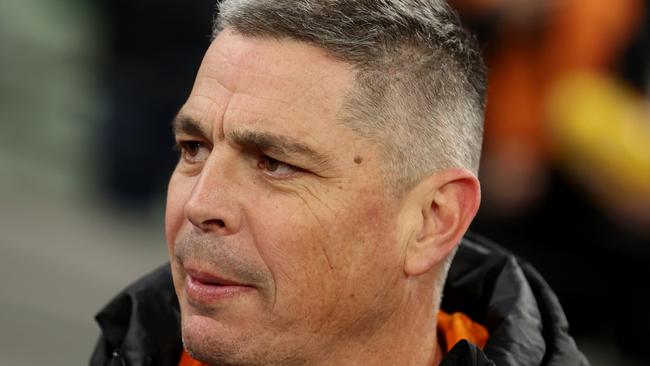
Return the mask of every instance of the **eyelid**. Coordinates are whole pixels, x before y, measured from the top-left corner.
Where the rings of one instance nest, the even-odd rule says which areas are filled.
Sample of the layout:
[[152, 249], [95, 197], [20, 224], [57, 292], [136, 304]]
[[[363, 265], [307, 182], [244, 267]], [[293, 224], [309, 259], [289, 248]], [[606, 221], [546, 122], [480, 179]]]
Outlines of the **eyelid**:
[[[261, 169], [263, 174], [268, 177], [272, 179], [281, 180], [289, 179], [293, 178], [296, 174], [301, 173], [306, 171], [299, 167], [275, 158], [267, 154], [262, 153], [262, 154], [258, 159], [257, 165], [259, 169]], [[279, 164], [291, 170], [291, 172], [282, 174], [277, 174], [268, 170], [267, 170], [260, 166], [264, 160], [269, 160], [269, 159], [274, 161]]]

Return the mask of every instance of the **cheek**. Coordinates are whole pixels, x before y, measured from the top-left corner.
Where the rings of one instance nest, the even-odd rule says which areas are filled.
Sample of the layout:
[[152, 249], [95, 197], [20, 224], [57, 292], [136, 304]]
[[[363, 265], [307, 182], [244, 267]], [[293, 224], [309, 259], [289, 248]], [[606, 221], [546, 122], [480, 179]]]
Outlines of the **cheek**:
[[259, 254], [273, 277], [275, 292], [274, 306], [283, 307], [290, 304], [298, 313], [304, 311], [294, 308], [306, 306], [329, 291], [327, 280], [331, 278], [336, 266], [335, 259], [329, 251], [325, 251], [329, 244], [331, 237], [328, 231], [333, 231], [332, 216], [310, 201], [301, 199], [293, 195], [283, 196], [274, 195], [267, 197], [261, 195], [255, 203], [255, 208], [250, 214], [251, 232]]
[[376, 192], [376, 190], [362, 190], [352, 199], [348, 200], [346, 206], [342, 211], [347, 214], [337, 216], [337, 225], [347, 231], [349, 236], [354, 237], [356, 241], [363, 244], [363, 248], [368, 252], [382, 249], [389, 249], [384, 247], [392, 242], [396, 221], [396, 212], [395, 207], [390, 204], [384, 195]]
[[342, 291], [353, 291], [359, 281], [367, 283], [368, 277], [376, 279], [385, 275], [387, 267], [393, 269], [399, 261], [399, 252], [394, 250], [393, 223], [387, 216], [388, 208], [370, 194], [338, 200], [334, 206], [331, 200], [326, 207], [316, 204], [308, 205], [303, 199], [289, 210], [278, 211], [277, 207], [288, 207], [275, 201], [275, 205], [270, 202], [258, 208], [266, 206], [268, 214], [257, 232], [260, 245], [259, 251], [273, 274], [280, 297], [289, 294], [303, 298], [303, 305], [316, 301], [333, 298]]
[[393, 207], [386, 203], [386, 199], [370, 193], [365, 193], [356, 197], [345, 211], [348, 214], [339, 216], [334, 225], [339, 228], [335, 234], [335, 240], [332, 244], [341, 255], [340, 259], [341, 287], [340, 291], [347, 292], [352, 296], [359, 296], [358, 300], [363, 302], [364, 298], [370, 301], [388, 285], [395, 282], [401, 275], [401, 264], [403, 260], [400, 248], [400, 244], [396, 238], [396, 220]]
[[312, 271], [318, 272], [326, 269], [326, 261], [321, 250], [319, 244], [323, 239], [322, 228], [316, 218], [299, 205], [284, 206], [278, 202], [256, 206], [262, 212], [266, 212], [261, 220], [252, 220], [258, 223], [258, 229], [252, 231], [256, 237], [255, 241], [258, 245], [258, 250], [272, 273], [279, 286], [295, 286], [310, 280]]
[[168, 187], [165, 216], [165, 232], [167, 245], [170, 252], [173, 250], [173, 245], [185, 221], [184, 208], [185, 204], [190, 197], [192, 191], [193, 183], [192, 178], [182, 176], [175, 172], [170, 179]]

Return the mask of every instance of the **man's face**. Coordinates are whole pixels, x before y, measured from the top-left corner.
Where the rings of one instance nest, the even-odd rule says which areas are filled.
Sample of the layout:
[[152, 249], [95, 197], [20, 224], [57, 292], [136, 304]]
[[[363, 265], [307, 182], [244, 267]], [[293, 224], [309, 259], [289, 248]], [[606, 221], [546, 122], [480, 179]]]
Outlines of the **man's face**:
[[296, 41], [247, 38], [226, 30], [213, 42], [204, 59], [191, 94], [175, 122], [176, 139], [183, 151], [169, 184], [166, 218], [166, 235], [175, 286], [180, 304], [184, 345], [195, 357], [217, 364], [303, 362], [314, 364], [316, 359], [324, 360], [330, 352], [343, 350], [353, 340], [371, 336], [402, 303], [406, 284], [402, 266], [404, 258], [402, 244], [405, 234], [398, 231], [399, 203], [389, 194], [382, 178], [379, 147], [341, 124], [341, 105], [354, 82], [354, 73], [349, 66], [326, 56], [320, 49]]

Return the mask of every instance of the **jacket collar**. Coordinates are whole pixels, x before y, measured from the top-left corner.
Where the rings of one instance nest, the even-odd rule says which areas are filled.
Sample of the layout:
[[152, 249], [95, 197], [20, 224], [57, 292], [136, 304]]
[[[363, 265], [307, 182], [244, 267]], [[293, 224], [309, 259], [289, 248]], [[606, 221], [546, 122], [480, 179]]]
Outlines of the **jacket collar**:
[[538, 272], [528, 263], [486, 239], [471, 233], [465, 236], [452, 263], [445, 287], [441, 308], [448, 312], [460, 311], [489, 329], [490, 337], [484, 349], [485, 354], [498, 365], [588, 365], [586, 358], [578, 349], [573, 339], [568, 332], [568, 322], [556, 296]]
[[95, 316], [96, 320], [100, 326], [105, 341], [114, 357], [120, 357], [129, 361], [126, 365], [139, 365], [176, 366], [178, 362], [182, 348], [180, 325], [180, 311], [171, 276], [170, 265], [166, 264], [145, 276], [124, 290], [119, 294]]

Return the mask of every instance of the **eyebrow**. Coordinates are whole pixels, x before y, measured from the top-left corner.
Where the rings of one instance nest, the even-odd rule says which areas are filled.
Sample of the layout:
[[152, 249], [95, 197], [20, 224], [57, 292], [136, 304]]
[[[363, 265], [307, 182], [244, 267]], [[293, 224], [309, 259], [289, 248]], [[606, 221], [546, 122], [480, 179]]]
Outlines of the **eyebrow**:
[[329, 160], [326, 156], [307, 145], [290, 137], [284, 135], [280, 135], [262, 131], [238, 130], [240, 131], [234, 131], [229, 134], [232, 140], [238, 145], [245, 147], [254, 147], [262, 151], [267, 151], [285, 156], [294, 155], [300, 155], [319, 165], [323, 165], [327, 164]]
[[191, 117], [183, 115], [179, 113], [172, 121], [172, 130], [175, 135], [181, 134], [185, 134], [195, 136], [200, 136], [206, 138], [208, 137], [208, 135], [199, 122], [195, 119]]
[[[328, 157], [304, 143], [287, 136], [262, 131], [238, 130], [229, 133], [229, 136], [234, 143], [245, 148], [256, 148], [262, 151], [266, 151], [284, 156], [295, 155], [300, 155], [320, 166], [328, 164], [329, 160]], [[183, 115], [179, 113], [172, 122], [172, 129], [174, 134], [185, 134], [193, 136], [198, 136], [208, 139], [208, 132], [202, 127], [200, 122], [192, 117]]]

